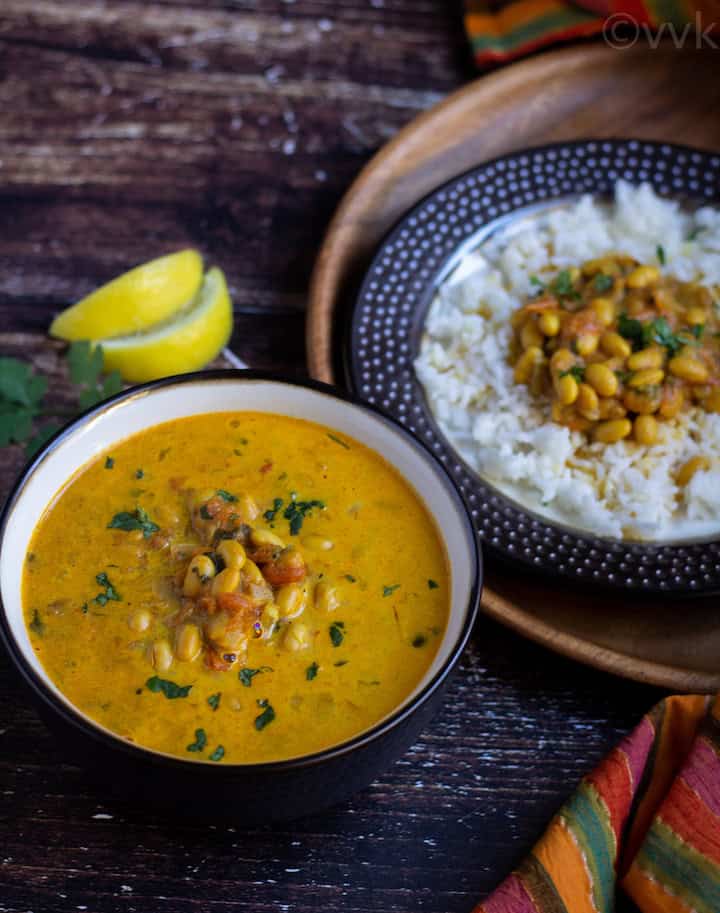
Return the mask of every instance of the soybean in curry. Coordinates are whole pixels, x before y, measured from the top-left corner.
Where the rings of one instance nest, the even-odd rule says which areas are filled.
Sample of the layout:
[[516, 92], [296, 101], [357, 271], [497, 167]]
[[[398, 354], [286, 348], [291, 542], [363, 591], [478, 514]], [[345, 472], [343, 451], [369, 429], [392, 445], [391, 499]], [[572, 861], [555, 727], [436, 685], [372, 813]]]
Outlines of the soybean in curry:
[[[526, 384], [536, 396], [551, 398], [551, 417], [556, 423], [587, 434], [591, 440], [608, 445], [627, 438], [646, 446], [655, 444], [661, 424], [694, 407], [720, 413], [720, 327], [710, 289], [698, 283], [683, 281], [663, 273], [654, 265], [642, 264], [627, 254], [613, 253], [563, 271], [546, 287], [536, 279], [538, 293], [512, 316], [513, 335], [510, 352], [516, 383]], [[680, 483], [685, 485], [696, 469], [709, 466], [706, 458], [698, 457], [680, 471]], [[664, 262], [662, 247], [658, 247], [658, 259]]]

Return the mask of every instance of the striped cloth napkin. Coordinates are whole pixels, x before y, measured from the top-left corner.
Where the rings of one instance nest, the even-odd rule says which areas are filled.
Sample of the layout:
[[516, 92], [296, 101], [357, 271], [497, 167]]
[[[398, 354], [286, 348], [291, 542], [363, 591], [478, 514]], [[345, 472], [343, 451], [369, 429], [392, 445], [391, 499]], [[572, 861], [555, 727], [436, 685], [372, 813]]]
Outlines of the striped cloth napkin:
[[576, 792], [555, 817], [528, 857], [473, 913], [613, 913], [617, 886], [626, 892], [643, 913], [720, 913], [720, 698], [685, 696], [667, 698], [655, 707], [638, 726], [580, 785]]
[[[690, 27], [701, 33], [717, 36], [720, 31], [720, 0], [574, 0], [466, 0], [465, 24], [478, 66], [483, 67], [511, 60], [558, 42], [604, 34], [608, 45], [618, 48], [628, 47], [636, 42], [639, 37], [662, 33], [666, 37], [688, 44], [688, 31]], [[720, 42], [716, 37], [714, 42], [705, 38], [702, 45], [715, 48]]]

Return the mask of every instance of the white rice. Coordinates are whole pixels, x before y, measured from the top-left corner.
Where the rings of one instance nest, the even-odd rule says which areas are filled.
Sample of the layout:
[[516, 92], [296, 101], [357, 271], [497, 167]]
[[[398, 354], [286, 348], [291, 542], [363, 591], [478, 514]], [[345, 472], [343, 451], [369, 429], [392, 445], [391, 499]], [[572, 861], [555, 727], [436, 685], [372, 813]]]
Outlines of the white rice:
[[[662, 423], [658, 443], [646, 447], [627, 440], [612, 445], [588, 444], [585, 436], [550, 421], [550, 404], [535, 400], [525, 386], [515, 384], [508, 360], [511, 314], [536, 290], [529, 277], [551, 280], [558, 271], [612, 251], [626, 252], [641, 261], [658, 264], [658, 244], [665, 252], [663, 271], [685, 281], [696, 280], [712, 288], [720, 308], [720, 211], [705, 207], [691, 214], [657, 195], [648, 184], [637, 187], [619, 181], [612, 207], [586, 196], [577, 203], [519, 223], [494, 236], [464, 258], [438, 290], [428, 313], [416, 370], [440, 429], [472, 468], [493, 485], [541, 516], [604, 536], [658, 541], [708, 537], [720, 532], [720, 417], [695, 407], [674, 421]], [[685, 461], [700, 453], [712, 459], [711, 469], [697, 473], [685, 490], [675, 485], [674, 474]]]

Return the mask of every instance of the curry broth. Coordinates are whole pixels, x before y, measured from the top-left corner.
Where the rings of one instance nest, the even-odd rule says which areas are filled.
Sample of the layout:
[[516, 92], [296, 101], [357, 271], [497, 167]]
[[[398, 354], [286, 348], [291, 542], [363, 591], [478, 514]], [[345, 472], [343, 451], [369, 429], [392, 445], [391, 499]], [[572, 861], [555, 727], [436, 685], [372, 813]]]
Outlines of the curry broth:
[[[161, 424], [132, 437], [91, 461], [59, 492], [36, 528], [24, 566], [23, 605], [32, 645], [52, 680], [74, 705], [107, 728], [141, 745], [189, 759], [246, 763], [285, 759], [324, 749], [365, 730], [396, 708], [414, 689], [432, 662], [448, 620], [449, 578], [442, 542], [427, 510], [401, 476], [378, 455], [356, 441], [306, 421], [258, 413], [216, 413]], [[178, 660], [179, 615], [198, 609], [182, 594], [190, 556], [204, 549], [188, 498], [204, 489], [216, 494], [207, 504], [225, 502], [251, 556], [263, 554], [232, 511], [249, 495], [261, 512], [253, 523], [291, 547], [281, 553], [303, 561], [306, 572], [302, 626], [307, 643], [297, 643], [298, 619], [266, 622], [267, 610], [252, 609], [256, 633], [238, 653], [213, 652], [204, 634], [203, 653], [192, 660]], [[176, 650], [168, 668], [154, 645], [165, 642]], [[320, 600], [318, 583], [335, 593], [331, 602]], [[200, 577], [204, 593], [218, 584]], [[221, 596], [204, 600], [216, 612]], [[199, 516], [208, 518], [214, 511], [202, 504]], [[251, 595], [232, 597], [253, 606]], [[138, 618], [150, 623], [140, 631]]]

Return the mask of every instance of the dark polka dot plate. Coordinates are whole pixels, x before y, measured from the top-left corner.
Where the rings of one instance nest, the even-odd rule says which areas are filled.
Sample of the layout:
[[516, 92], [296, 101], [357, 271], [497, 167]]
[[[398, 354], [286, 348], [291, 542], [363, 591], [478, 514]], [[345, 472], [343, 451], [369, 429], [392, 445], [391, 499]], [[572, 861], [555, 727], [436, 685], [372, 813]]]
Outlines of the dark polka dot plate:
[[405, 216], [382, 243], [364, 279], [354, 307], [344, 351], [349, 382], [358, 395], [395, 416], [445, 464], [462, 491], [483, 544], [498, 555], [555, 576], [648, 592], [709, 594], [720, 590], [720, 540], [660, 545], [630, 543], [593, 536], [540, 518], [506, 497], [467, 466], [436, 425], [412, 366], [418, 353], [425, 315], [439, 283], [450, 273], [462, 256], [511, 220], [538, 210], [571, 201], [585, 192], [610, 197], [617, 179], [650, 183], [659, 194], [696, 205], [720, 203], [720, 155], [677, 146], [632, 140], [595, 141], [553, 145], [525, 151], [486, 163], [439, 187]]

